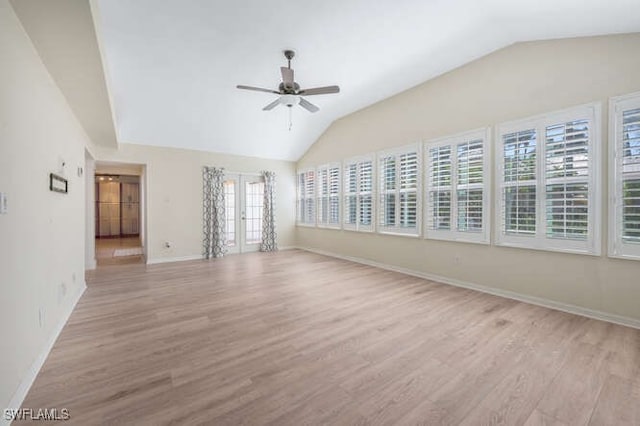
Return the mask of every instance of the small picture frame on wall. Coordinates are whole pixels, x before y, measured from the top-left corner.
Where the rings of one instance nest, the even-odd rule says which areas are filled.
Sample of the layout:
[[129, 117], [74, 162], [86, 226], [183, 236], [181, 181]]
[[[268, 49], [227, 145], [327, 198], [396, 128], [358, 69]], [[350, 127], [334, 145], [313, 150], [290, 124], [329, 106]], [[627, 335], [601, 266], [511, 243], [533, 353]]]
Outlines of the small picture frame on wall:
[[50, 173], [49, 186], [50, 191], [62, 193], [68, 193], [68, 183], [67, 179], [53, 173]]

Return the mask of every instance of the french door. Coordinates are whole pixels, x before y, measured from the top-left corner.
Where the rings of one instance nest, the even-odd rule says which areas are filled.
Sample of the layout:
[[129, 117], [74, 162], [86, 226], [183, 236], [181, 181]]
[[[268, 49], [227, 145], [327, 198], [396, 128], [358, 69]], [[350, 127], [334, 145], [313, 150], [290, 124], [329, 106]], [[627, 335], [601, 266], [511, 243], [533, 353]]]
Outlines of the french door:
[[259, 250], [262, 236], [263, 203], [264, 195], [264, 183], [262, 178], [257, 175], [226, 174], [224, 183], [226, 211], [226, 228], [228, 253], [241, 253]]

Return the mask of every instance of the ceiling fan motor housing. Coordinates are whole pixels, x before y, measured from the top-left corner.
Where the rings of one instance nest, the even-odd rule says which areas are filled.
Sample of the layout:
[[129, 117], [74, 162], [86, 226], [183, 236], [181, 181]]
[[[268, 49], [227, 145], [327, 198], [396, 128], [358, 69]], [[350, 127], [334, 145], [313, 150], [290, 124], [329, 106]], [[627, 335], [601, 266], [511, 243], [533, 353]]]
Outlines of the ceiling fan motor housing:
[[284, 83], [280, 83], [278, 88], [281, 93], [288, 93], [290, 94], [298, 92], [300, 90], [300, 86], [297, 82], [293, 82], [293, 87], [284, 86], [286, 85]]

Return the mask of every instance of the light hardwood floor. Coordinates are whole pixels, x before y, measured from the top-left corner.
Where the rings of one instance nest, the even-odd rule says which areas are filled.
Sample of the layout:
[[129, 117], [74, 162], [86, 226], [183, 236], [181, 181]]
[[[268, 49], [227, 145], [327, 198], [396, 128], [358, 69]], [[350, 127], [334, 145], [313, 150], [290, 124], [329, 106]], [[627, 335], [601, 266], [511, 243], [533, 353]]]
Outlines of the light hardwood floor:
[[96, 253], [97, 266], [123, 265], [128, 264], [137, 264], [144, 263], [144, 255], [134, 255], [118, 256], [116, 252], [120, 249], [139, 249], [142, 253], [142, 245], [139, 237], [121, 237], [119, 238], [96, 238], [95, 243]]
[[115, 266], [98, 270], [88, 277], [88, 287], [25, 400], [24, 408], [56, 407], [69, 409], [72, 424], [262, 424], [285, 425], [317, 424], [612, 425], [640, 425], [640, 331], [531, 305], [301, 251], [229, 256], [223, 259], [148, 266], [140, 265]]

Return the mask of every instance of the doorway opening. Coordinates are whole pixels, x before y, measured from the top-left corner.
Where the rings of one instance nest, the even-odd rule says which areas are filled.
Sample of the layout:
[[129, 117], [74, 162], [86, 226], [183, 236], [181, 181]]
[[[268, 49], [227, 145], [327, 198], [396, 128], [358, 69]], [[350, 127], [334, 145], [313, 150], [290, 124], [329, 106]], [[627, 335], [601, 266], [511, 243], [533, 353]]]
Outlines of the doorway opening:
[[97, 163], [93, 180], [94, 196], [94, 214], [95, 256], [98, 267], [112, 265], [134, 264], [145, 263], [144, 177], [144, 166], [136, 165], [107, 163]]
[[263, 201], [264, 197], [264, 182], [261, 176], [245, 174], [226, 174], [224, 183], [226, 222], [227, 245], [229, 253], [241, 253], [258, 251], [262, 240]]
[[96, 204], [95, 208], [96, 216], [95, 224], [96, 246], [96, 256], [99, 265], [107, 264], [142, 263], [143, 259], [142, 243], [140, 239], [140, 176], [103, 174], [96, 173], [95, 184]]

